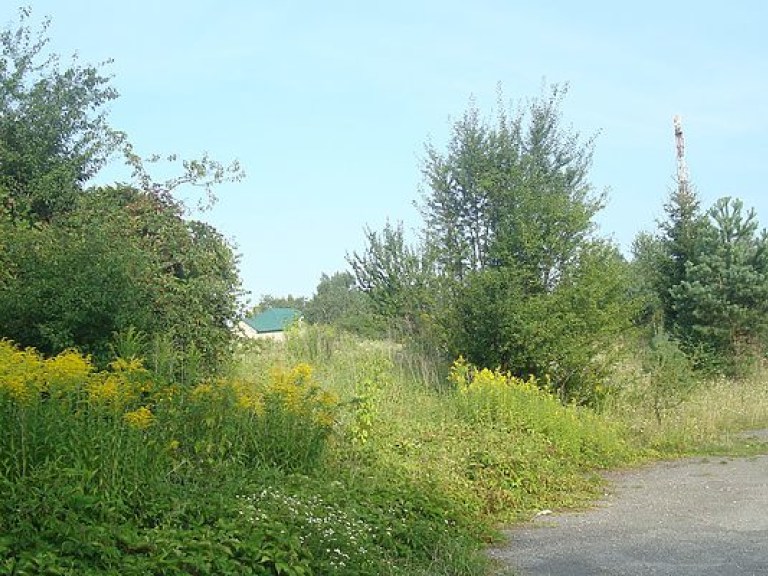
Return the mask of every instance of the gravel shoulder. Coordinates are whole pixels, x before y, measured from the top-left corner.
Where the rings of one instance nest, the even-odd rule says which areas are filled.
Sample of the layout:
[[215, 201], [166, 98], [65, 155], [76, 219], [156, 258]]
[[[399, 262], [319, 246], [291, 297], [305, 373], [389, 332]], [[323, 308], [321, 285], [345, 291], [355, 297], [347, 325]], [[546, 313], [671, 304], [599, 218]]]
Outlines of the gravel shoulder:
[[[661, 463], [632, 471], [608, 474], [609, 492], [595, 509], [581, 513], [541, 515], [530, 523], [507, 531], [509, 542], [489, 553], [521, 576], [667, 575], [686, 576], [739, 576], [768, 575], [768, 455], [745, 458], [693, 458]], [[755, 434], [768, 440], [768, 430]]]

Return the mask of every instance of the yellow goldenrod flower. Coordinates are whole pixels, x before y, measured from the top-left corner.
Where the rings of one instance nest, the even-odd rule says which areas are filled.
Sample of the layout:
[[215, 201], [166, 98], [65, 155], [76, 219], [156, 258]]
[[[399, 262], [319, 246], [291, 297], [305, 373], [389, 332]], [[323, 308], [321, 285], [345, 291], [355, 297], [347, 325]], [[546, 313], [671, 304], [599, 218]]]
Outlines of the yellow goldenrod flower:
[[178, 395], [179, 391], [179, 387], [175, 385], [169, 385], [163, 387], [156, 391], [153, 395], [153, 399], [158, 402], [166, 402], [171, 400]]
[[62, 377], [68, 377], [83, 378], [92, 373], [93, 367], [89, 358], [82, 355], [75, 350], [70, 349], [63, 352], [56, 356], [46, 360], [45, 363], [46, 373]]
[[0, 384], [0, 390], [5, 390], [13, 400], [20, 404], [27, 405], [32, 402], [36, 395], [36, 391], [30, 386], [28, 386], [24, 379], [18, 376], [14, 376], [12, 377], [4, 378]]
[[87, 388], [89, 402], [96, 405], [102, 405], [115, 404], [119, 401], [120, 387], [120, 380], [112, 374], [104, 378], [94, 381], [89, 384]]
[[146, 429], [152, 424], [154, 417], [151, 411], [147, 407], [143, 406], [133, 411], [123, 414], [124, 421], [131, 426], [138, 429]]
[[330, 408], [338, 406], [338, 397], [334, 394], [330, 392], [326, 391], [322, 391], [319, 396], [318, 401], [320, 405], [326, 408]]
[[290, 379], [297, 384], [300, 384], [309, 382], [312, 376], [312, 369], [310, 365], [305, 363], [300, 363], [295, 366], [291, 372]]
[[201, 383], [192, 388], [191, 395], [193, 399], [199, 400], [205, 397], [210, 397], [214, 395], [214, 389], [211, 383]]
[[44, 361], [44, 377], [48, 393], [54, 398], [63, 398], [68, 394], [85, 386], [92, 375], [94, 369], [89, 358], [73, 350], [67, 350], [56, 356]]
[[264, 398], [262, 393], [257, 390], [255, 385], [241, 380], [234, 380], [228, 383], [235, 395], [236, 403], [239, 408], [253, 412], [260, 415], [264, 414]]
[[335, 422], [334, 414], [326, 411], [322, 411], [317, 414], [315, 418], [315, 422], [320, 426], [328, 428], [332, 427]]
[[146, 370], [143, 364], [143, 360], [140, 358], [133, 358], [127, 359], [118, 357], [108, 365], [115, 372], [145, 372]]
[[300, 380], [307, 371], [292, 371], [288, 374], [278, 366], [272, 370], [270, 374], [270, 380], [265, 390], [266, 396], [275, 400], [284, 408], [290, 412], [296, 414], [303, 412], [304, 404], [304, 391], [300, 385]]

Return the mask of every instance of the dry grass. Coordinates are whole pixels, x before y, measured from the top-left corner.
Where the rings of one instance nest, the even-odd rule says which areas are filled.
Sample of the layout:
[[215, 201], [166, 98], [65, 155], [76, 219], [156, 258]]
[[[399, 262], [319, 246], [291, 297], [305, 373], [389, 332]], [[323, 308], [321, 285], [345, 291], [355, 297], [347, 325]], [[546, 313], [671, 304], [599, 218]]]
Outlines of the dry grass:
[[[665, 410], [660, 420], [656, 417], [651, 403], [615, 401], [609, 404], [606, 409], [607, 414], [626, 423], [640, 445], [663, 454], [675, 454], [708, 451], [740, 451], [746, 448], [743, 431], [768, 428], [768, 370], [762, 369], [754, 372], [751, 376], [738, 381], [721, 378], [702, 382], [680, 403]], [[623, 394], [630, 394], [636, 398], [641, 397], [643, 384], [636, 381]]]

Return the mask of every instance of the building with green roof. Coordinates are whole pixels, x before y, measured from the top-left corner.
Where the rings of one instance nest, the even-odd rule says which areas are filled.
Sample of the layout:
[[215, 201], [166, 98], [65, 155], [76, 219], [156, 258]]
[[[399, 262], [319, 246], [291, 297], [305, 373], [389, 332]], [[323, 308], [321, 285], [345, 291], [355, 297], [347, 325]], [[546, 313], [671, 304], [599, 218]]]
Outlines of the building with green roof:
[[300, 311], [292, 308], [269, 308], [257, 314], [245, 318], [240, 324], [240, 330], [246, 336], [256, 338], [267, 337], [277, 339], [283, 339], [285, 330], [291, 325], [296, 322], [300, 322], [302, 315]]

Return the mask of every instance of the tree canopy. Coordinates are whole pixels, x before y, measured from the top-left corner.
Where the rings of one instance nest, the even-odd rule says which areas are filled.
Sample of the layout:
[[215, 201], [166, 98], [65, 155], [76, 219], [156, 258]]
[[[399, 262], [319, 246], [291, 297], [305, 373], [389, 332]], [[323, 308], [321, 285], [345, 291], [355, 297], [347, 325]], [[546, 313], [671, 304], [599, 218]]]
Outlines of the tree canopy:
[[[22, 10], [17, 28], [0, 32], [0, 247], [0, 335], [51, 354], [73, 346], [103, 357], [116, 333], [137, 331], [150, 339], [164, 339], [183, 352], [202, 357], [211, 370], [225, 361], [232, 327], [239, 314], [240, 283], [236, 256], [228, 240], [208, 224], [187, 218], [185, 206], [171, 195], [172, 187], [186, 183], [200, 183], [208, 188], [228, 177], [240, 177], [237, 167], [232, 171], [207, 158], [183, 163], [184, 174], [167, 183], [155, 183], [123, 134], [109, 126], [105, 105], [118, 96], [99, 66], [81, 65], [75, 58], [66, 66], [57, 55], [46, 55], [48, 20], [36, 31], [29, 25], [30, 11]], [[90, 178], [119, 150], [134, 169], [136, 184], [88, 188]]]
[[488, 267], [515, 266], [544, 290], [553, 288], [564, 269], [570, 264], [594, 227], [592, 219], [603, 203], [602, 194], [595, 194], [587, 179], [593, 151], [593, 139], [582, 142], [579, 134], [563, 127], [560, 108], [567, 89], [563, 86], [552, 86], [547, 93], [507, 114], [500, 95], [498, 112], [494, 122], [484, 120], [473, 104], [454, 125], [452, 135], [444, 153], [428, 144], [423, 172], [427, 188], [421, 202], [425, 238], [438, 248], [438, 261], [443, 271], [452, 277], [461, 278], [468, 272]]
[[21, 9], [19, 26], [15, 29], [5, 29], [0, 34], [2, 53], [0, 59], [0, 199], [6, 210], [18, 218], [46, 221], [67, 210], [84, 184], [102, 167], [123, 141], [125, 136], [109, 127], [106, 106], [119, 95], [98, 66], [80, 64], [75, 56], [65, 67], [57, 54], [46, 54], [48, 20], [37, 30], [31, 29], [29, 9]]
[[614, 246], [595, 237], [593, 217], [603, 205], [603, 195], [594, 191], [588, 179], [594, 139], [584, 139], [562, 124], [561, 107], [566, 88], [552, 85], [546, 93], [509, 113], [501, 106], [493, 121], [484, 119], [473, 104], [454, 126], [445, 150], [428, 144], [423, 169], [425, 188], [420, 204], [423, 220], [423, 245], [413, 248], [404, 241], [402, 229], [387, 225], [381, 233], [367, 231], [367, 248], [349, 259], [360, 287], [369, 294], [381, 314], [404, 319], [419, 332], [419, 338], [434, 338], [434, 346], [453, 357], [461, 355], [476, 365], [509, 370], [519, 375], [548, 376], [565, 397], [591, 401], [602, 380], [613, 337], [629, 325], [634, 309], [625, 280], [627, 265]]

